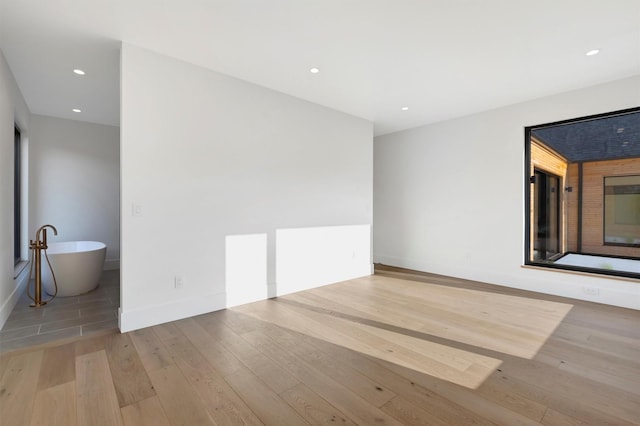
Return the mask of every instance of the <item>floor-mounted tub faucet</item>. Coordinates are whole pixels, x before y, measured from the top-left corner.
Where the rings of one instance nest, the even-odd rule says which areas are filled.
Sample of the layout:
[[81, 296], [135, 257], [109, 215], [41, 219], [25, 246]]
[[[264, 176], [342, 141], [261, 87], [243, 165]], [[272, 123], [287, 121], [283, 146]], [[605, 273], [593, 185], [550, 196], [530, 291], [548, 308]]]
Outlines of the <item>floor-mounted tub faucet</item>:
[[[45, 305], [55, 297], [55, 293], [48, 301], [42, 301], [42, 297], [41, 258], [41, 251], [44, 250], [46, 260], [51, 271], [57, 294], [57, 285], [54, 272], [48, 259], [46, 251], [48, 247], [47, 244], [47, 228], [51, 228], [56, 236], [58, 234], [57, 229], [52, 225], [47, 224], [40, 227], [36, 232], [35, 240], [30, 240], [30, 249], [33, 250], [32, 255], [32, 260], [29, 277], [29, 285], [34, 268], [35, 268], [35, 294], [33, 298], [29, 292], [26, 292], [29, 298], [35, 302], [29, 306], [33, 307], [37, 307]], [[40, 240], [41, 232], [42, 234], [42, 240]]]

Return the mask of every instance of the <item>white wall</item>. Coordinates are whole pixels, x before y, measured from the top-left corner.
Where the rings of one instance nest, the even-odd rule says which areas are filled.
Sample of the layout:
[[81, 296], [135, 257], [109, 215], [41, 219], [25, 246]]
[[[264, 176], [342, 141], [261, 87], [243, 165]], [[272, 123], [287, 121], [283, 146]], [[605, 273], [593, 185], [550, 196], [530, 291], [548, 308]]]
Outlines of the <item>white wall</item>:
[[[372, 123], [173, 59], [123, 44], [121, 62], [121, 186], [122, 208], [121, 304], [120, 327], [124, 331], [220, 309], [227, 305], [225, 256], [232, 256], [236, 266], [242, 244], [247, 244], [246, 269], [255, 268], [256, 274], [229, 273], [232, 280], [254, 278], [257, 282], [245, 284], [263, 298], [278, 293], [276, 271], [277, 231], [283, 229], [351, 226], [372, 224]], [[362, 241], [353, 239], [357, 232], [344, 232], [341, 245], [351, 246], [359, 253], [348, 252], [356, 266], [348, 269], [365, 276], [371, 269], [370, 242], [366, 243], [366, 253], [361, 253]], [[310, 240], [301, 238], [301, 250], [309, 249]], [[174, 276], [180, 276], [181, 288], [175, 288]], [[326, 259], [317, 258], [315, 262], [321, 265]], [[331, 269], [331, 259], [324, 266]]]
[[115, 268], [119, 267], [120, 249], [119, 224], [120, 220], [119, 191], [119, 128], [115, 127], [37, 115], [31, 117], [30, 142], [30, 218], [29, 235], [33, 238], [37, 228], [45, 224], [52, 224], [58, 229], [58, 236], [48, 233], [49, 241], [76, 241], [80, 240], [101, 241], [107, 245], [105, 268]]
[[[14, 122], [20, 128], [23, 148], [23, 159], [27, 158], [29, 134], [29, 119], [30, 113], [4, 57], [0, 50], [0, 328], [3, 326], [25, 287], [28, 276], [28, 269], [14, 279], [13, 234], [14, 215], [13, 211], [14, 151]], [[26, 180], [23, 180], [23, 200], [22, 205], [24, 213], [23, 220], [24, 231], [22, 236], [23, 246], [22, 250], [23, 258], [27, 255], [26, 225], [27, 221], [26, 213], [28, 206], [28, 202], [26, 198], [27, 189]]]
[[[377, 137], [374, 147], [374, 262], [536, 291], [640, 309], [640, 287], [637, 281], [596, 277], [522, 267], [524, 255], [524, 127], [628, 108], [640, 105], [640, 76], [631, 78], [401, 132]], [[586, 294], [584, 287], [597, 288], [600, 294], [593, 296]]]

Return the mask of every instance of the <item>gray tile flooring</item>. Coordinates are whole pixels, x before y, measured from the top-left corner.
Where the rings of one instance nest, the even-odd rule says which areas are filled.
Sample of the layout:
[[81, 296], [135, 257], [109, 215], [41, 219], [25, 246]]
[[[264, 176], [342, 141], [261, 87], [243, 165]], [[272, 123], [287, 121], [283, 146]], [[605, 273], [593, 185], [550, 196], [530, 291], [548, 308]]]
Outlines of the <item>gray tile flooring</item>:
[[[119, 306], [120, 296], [119, 270], [111, 270], [103, 272], [97, 289], [84, 295], [71, 297], [57, 297], [46, 305], [38, 308], [28, 306], [32, 303], [25, 291], [0, 332], [0, 353], [71, 337], [84, 336], [110, 329], [117, 330], [117, 310]], [[49, 295], [43, 294], [43, 299], [47, 299]]]

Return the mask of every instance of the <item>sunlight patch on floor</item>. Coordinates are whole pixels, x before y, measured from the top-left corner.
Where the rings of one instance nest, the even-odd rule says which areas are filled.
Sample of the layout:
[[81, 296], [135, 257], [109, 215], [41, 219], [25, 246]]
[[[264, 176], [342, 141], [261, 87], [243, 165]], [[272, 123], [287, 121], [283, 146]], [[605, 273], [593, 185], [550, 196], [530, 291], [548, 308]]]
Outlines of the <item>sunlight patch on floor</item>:
[[371, 276], [233, 308], [233, 310], [285, 328], [444, 380], [470, 388], [476, 388], [501, 365], [504, 355], [532, 359], [571, 309], [573, 305], [460, 288]]

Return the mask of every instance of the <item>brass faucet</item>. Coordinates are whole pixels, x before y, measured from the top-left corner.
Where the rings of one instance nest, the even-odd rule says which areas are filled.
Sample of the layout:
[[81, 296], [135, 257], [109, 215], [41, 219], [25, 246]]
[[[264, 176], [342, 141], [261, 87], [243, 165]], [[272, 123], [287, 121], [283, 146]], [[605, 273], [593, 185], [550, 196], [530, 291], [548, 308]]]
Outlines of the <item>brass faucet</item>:
[[[55, 297], [55, 295], [47, 301], [42, 301], [41, 256], [41, 251], [44, 250], [46, 259], [50, 269], [51, 270], [57, 293], [57, 283], [55, 283], [55, 276], [47, 255], [46, 251], [48, 247], [47, 242], [47, 228], [51, 228], [56, 236], [58, 234], [57, 229], [52, 225], [47, 224], [40, 227], [36, 232], [35, 241], [30, 239], [30, 249], [33, 250], [32, 255], [34, 262], [32, 262], [29, 278], [29, 282], [31, 279], [31, 275], [35, 266], [35, 298], [31, 296], [28, 291], [28, 296], [35, 302], [29, 306], [34, 307], [43, 306]], [[42, 240], [40, 240], [40, 235], [42, 232]]]
[[[36, 232], [36, 241], [39, 242], [40, 233], [43, 232], [43, 239], [42, 243], [44, 247], [43, 248], [43, 249], [47, 249], [47, 237], [46, 228], [50, 228], [54, 231], [54, 236], [57, 236], [58, 233], [56, 228], [52, 225], [48, 224], [40, 227]], [[33, 243], [33, 241], [30, 242]]]

